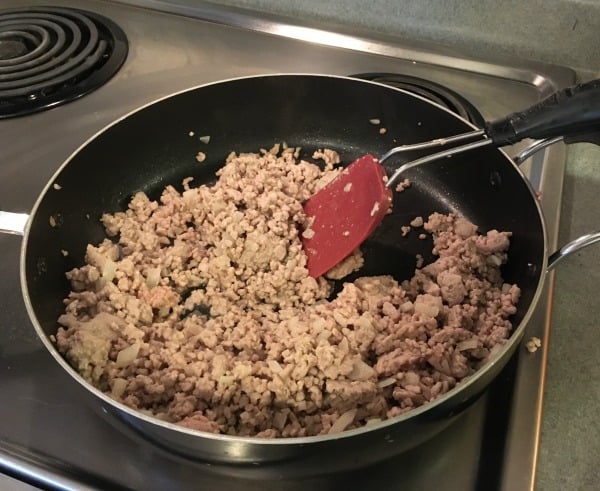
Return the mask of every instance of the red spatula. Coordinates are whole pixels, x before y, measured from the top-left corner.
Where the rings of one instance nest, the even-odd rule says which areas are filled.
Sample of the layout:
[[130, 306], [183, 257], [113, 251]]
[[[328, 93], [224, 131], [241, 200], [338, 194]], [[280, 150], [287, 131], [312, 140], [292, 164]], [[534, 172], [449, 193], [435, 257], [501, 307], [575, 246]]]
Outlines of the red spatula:
[[490, 143], [485, 139], [405, 163], [397, 168], [388, 180], [382, 162], [395, 154], [438, 147], [484, 136], [483, 129], [446, 138], [396, 147], [391, 149], [379, 159], [369, 154], [363, 156], [354, 161], [326, 186], [312, 196], [304, 205], [306, 215], [313, 218], [312, 225], [302, 233], [301, 238], [307, 258], [307, 266], [310, 275], [315, 278], [324, 274], [352, 253], [375, 229], [381, 223], [392, 203], [392, 188], [399, 179], [402, 173], [415, 166], [435, 160], [454, 152], [460, 152]]
[[304, 205], [306, 215], [315, 219], [310, 226], [302, 235], [303, 248], [308, 258], [308, 270], [311, 277], [318, 277], [340, 262], [359, 246], [373, 231], [381, 221], [391, 205], [392, 193], [386, 186], [386, 171], [377, 159], [371, 155], [365, 155], [355, 161], [326, 186], [310, 198]]
[[[441, 139], [395, 147], [378, 159], [369, 153], [354, 161], [326, 186], [312, 196], [304, 205], [304, 210], [307, 216], [313, 219], [312, 225], [301, 236], [303, 247], [308, 259], [307, 266], [310, 275], [315, 278], [324, 274], [352, 253], [374, 230], [381, 223], [392, 203], [392, 189], [404, 172], [410, 168], [449, 156], [493, 143], [491, 139], [486, 138], [485, 130], [477, 130]], [[382, 163], [394, 154], [439, 147], [481, 137], [481, 139], [405, 163], [398, 167], [388, 179]]]

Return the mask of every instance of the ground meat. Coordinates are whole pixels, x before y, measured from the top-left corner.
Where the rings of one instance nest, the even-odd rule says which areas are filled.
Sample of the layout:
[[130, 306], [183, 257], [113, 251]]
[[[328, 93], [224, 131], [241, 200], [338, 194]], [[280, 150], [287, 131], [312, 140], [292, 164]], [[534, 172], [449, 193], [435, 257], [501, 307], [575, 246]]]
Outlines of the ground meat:
[[336, 280], [342, 279], [351, 273], [360, 269], [364, 263], [364, 258], [361, 250], [358, 248], [351, 253], [348, 257], [325, 273], [326, 278]]
[[[115, 399], [146, 414], [199, 431], [269, 438], [307, 436], [339, 431], [401, 414], [437, 398], [474, 372], [509, 335], [520, 292], [517, 286], [503, 283], [498, 267], [506, 261], [510, 233], [493, 231], [478, 235], [475, 226], [459, 216], [434, 214], [426, 221], [413, 223], [432, 234], [436, 261], [424, 267], [420, 256], [413, 278], [400, 283], [390, 276], [364, 277], [348, 283], [330, 300], [333, 284], [325, 278], [310, 278], [299, 234], [311, 227], [301, 205], [337, 173], [338, 155], [329, 150], [315, 152], [314, 158], [325, 160], [325, 168], [298, 159], [299, 150], [282, 146], [256, 154], [231, 154], [213, 186], [192, 187], [193, 179], [185, 179], [181, 192], [169, 185], [155, 202], [142, 193], [134, 195], [127, 210], [101, 217], [109, 238], [86, 249], [86, 264], [67, 273], [73, 290], [65, 301], [65, 312], [59, 319], [56, 346], [84, 378]], [[326, 276], [339, 278], [363, 265], [362, 254], [357, 250], [348, 260]]]
[[396, 192], [403, 192], [403, 191], [411, 186], [411, 182], [407, 177], [397, 184], [396, 189], [395, 187]]
[[424, 221], [422, 217], [421, 216], [417, 216], [410, 222], [410, 226], [413, 227], [422, 227], [424, 223]]
[[541, 346], [541, 342], [540, 338], [536, 337], [531, 337], [526, 343], [526, 349], [531, 353], [533, 353], [537, 351]]

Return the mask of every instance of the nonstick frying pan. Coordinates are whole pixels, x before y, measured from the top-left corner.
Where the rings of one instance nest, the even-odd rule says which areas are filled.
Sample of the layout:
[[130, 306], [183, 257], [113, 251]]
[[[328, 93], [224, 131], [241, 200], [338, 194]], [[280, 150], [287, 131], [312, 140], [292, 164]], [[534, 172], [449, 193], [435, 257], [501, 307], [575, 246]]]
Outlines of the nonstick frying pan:
[[[472, 125], [454, 114], [418, 96], [372, 82], [324, 75], [267, 75], [224, 81], [187, 90], [143, 107], [111, 125], [82, 145], [59, 169], [41, 193], [22, 231], [21, 282], [24, 299], [34, 328], [50, 353], [81, 387], [90, 401], [154, 442], [184, 456], [231, 464], [261, 463], [263, 468], [291, 468], [311, 474], [367, 464], [413, 447], [443, 429], [494, 380], [516, 349], [537, 301], [548, 265], [548, 249], [543, 217], [534, 191], [512, 160], [498, 148], [483, 148], [405, 172], [413, 184], [409, 190], [395, 195], [393, 210], [364, 245], [366, 263], [359, 275], [391, 274], [401, 281], [413, 275], [417, 253], [431, 261], [431, 241], [402, 236], [400, 228], [417, 216], [425, 217], [434, 212], [458, 212], [476, 224], [481, 232], [493, 229], [513, 231], [509, 259], [502, 272], [506, 281], [518, 284], [522, 291], [511, 338], [495, 357], [471, 377], [431, 403], [387, 421], [333, 435], [301, 438], [265, 439], [207, 434], [159, 421], [116, 402], [84, 381], [66, 362], [51, 342], [69, 288], [65, 272], [83, 263], [86, 244], [100, 242], [105, 236], [99, 220], [100, 214], [124, 209], [133, 194], [141, 189], [154, 199], [167, 184], [179, 185], [184, 177], [193, 176], [195, 184], [210, 183], [230, 151], [256, 151], [279, 142], [301, 147], [307, 159], [317, 147], [336, 149], [347, 164], [365, 153], [381, 155], [394, 145], [428, 140], [472, 130]], [[198, 142], [188, 132], [211, 136], [204, 163], [197, 163]], [[381, 135], [369, 121], [376, 117], [386, 124], [387, 132]], [[3, 222], [12, 215], [3, 213]], [[65, 258], [60, 250], [70, 251]]]

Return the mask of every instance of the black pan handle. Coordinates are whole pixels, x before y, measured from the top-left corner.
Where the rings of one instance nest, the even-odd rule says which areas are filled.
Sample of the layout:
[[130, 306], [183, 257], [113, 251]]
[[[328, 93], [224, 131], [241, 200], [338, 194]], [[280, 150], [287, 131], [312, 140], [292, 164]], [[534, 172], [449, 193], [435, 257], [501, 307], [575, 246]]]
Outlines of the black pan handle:
[[570, 143], [584, 141], [599, 142], [600, 126], [600, 79], [588, 82], [564, 89], [554, 93], [536, 104], [525, 110], [513, 113], [501, 119], [486, 123], [485, 132], [493, 141], [496, 146], [500, 147], [518, 142], [526, 138], [543, 139], [562, 136]]

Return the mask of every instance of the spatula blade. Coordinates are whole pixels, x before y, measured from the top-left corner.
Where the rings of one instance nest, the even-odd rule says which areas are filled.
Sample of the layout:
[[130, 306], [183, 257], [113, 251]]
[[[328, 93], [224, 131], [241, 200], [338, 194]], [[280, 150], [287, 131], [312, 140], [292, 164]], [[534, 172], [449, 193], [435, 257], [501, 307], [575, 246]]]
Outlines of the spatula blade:
[[325, 273], [344, 259], [366, 240], [383, 219], [391, 205], [392, 199], [392, 191], [385, 187], [386, 173], [384, 168], [373, 155], [365, 155], [352, 163], [325, 187], [313, 195], [304, 205], [304, 210], [307, 216], [314, 217], [312, 224], [301, 236], [304, 250], [308, 259], [307, 264], [310, 276], [317, 277]]

